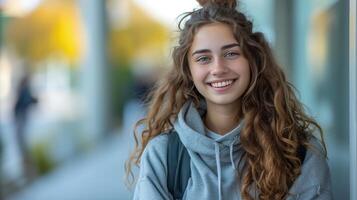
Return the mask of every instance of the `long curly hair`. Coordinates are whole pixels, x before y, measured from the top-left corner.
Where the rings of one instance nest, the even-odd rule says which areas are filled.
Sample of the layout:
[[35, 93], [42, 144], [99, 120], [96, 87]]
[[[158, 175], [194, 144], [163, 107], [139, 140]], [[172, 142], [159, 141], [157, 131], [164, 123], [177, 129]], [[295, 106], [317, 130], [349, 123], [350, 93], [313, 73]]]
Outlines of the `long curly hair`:
[[[239, 178], [241, 183], [240, 187], [243, 199], [251, 200], [257, 198], [264, 200], [279, 199], [285, 199], [291, 186], [301, 172], [301, 162], [299, 158], [299, 151], [300, 147], [313, 148], [309, 141], [315, 131], [319, 133], [323, 150], [323, 155], [326, 156], [326, 149], [321, 128], [315, 120], [305, 114], [303, 107], [294, 94], [294, 88], [286, 79], [282, 70], [278, 65], [273, 55], [271, 48], [261, 32], [254, 32], [252, 22], [242, 13], [235, 9], [236, 4], [226, 3], [214, 3], [210, 2], [199, 9], [184, 14], [179, 24], [180, 35], [178, 45], [174, 47], [172, 55], [173, 61], [173, 67], [169, 72], [153, 89], [148, 99], [148, 111], [146, 117], [137, 122], [134, 133], [136, 146], [126, 165], [127, 175], [131, 174], [133, 164], [139, 166], [141, 156], [146, 146], [151, 139], [173, 127], [173, 123], [185, 101], [192, 101], [198, 105], [202, 96], [195, 88], [190, 73], [187, 55], [195, 34], [201, 26], [212, 23], [223, 23], [230, 26], [234, 35], [242, 50], [243, 55], [248, 59], [251, 75], [250, 82], [248, 88], [241, 98], [241, 108], [245, 123], [240, 136], [241, 145], [245, 152], [242, 159], [244, 164], [243, 170]], [[138, 130], [139, 126], [144, 129], [138, 137]]]

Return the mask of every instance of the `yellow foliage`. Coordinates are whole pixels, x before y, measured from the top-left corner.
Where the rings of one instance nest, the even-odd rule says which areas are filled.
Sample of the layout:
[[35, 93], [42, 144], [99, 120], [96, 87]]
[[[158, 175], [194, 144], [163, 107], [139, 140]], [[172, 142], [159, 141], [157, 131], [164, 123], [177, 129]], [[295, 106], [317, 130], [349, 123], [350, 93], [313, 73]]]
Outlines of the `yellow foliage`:
[[[74, 62], [78, 60], [83, 46], [80, 39], [83, 34], [81, 32], [79, 12], [77, 6], [73, 0], [44, 0], [42, 4], [27, 16], [10, 20], [7, 26], [5, 34], [5, 40], [9, 46], [12, 46], [19, 55], [30, 62], [36, 62], [45, 59], [54, 55], [59, 55], [68, 59], [69, 61]], [[168, 45], [169, 29], [155, 20], [143, 10], [136, 5], [131, 0], [127, 0], [130, 1], [129, 11], [130, 15], [129, 19], [128, 26], [115, 29], [108, 30], [108, 49], [109, 57], [112, 62], [129, 65], [132, 59], [134, 59], [143, 52], [153, 59], [162, 60], [163, 56], [167, 55], [165, 52]]]
[[130, 16], [129, 15], [127, 26], [116, 29], [110, 30], [109, 41], [109, 52], [110, 58], [126, 65], [133, 59], [143, 52], [153, 59], [162, 60], [168, 45], [169, 29], [155, 20], [143, 10], [135, 4], [131, 2], [129, 6], [129, 10]]
[[5, 39], [8, 45], [12, 46], [19, 55], [31, 62], [36, 62], [45, 59], [50, 56], [55, 55], [59, 55], [64, 57], [71, 61], [78, 60], [80, 48], [79, 31], [79, 24], [78, 13], [73, 2], [71, 1], [59, 1], [54, 4], [55, 1], [46, 1], [28, 15], [20, 18], [16, 18], [11, 20], [8, 25], [5, 34]]

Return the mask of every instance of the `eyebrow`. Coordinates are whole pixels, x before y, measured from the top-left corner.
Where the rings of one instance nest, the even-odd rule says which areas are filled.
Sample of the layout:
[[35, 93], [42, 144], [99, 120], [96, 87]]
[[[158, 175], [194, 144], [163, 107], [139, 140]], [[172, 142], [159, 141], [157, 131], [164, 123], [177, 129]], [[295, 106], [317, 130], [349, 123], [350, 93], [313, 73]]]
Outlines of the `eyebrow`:
[[[231, 43], [233, 44], [228, 44], [223, 46], [222, 48], [221, 46], [221, 50], [224, 50], [232, 48], [238, 46], [238, 47], [241, 46], [237, 43]], [[195, 54], [206, 53], [211, 52], [211, 50], [207, 49], [199, 49], [201, 50], [197, 50], [193, 52], [191, 56], [194, 56]]]

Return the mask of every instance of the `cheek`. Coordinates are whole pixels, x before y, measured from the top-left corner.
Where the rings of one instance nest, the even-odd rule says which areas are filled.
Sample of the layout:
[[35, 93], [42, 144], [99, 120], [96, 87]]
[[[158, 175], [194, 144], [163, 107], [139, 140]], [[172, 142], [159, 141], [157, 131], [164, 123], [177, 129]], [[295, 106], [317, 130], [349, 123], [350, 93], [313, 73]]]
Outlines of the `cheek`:
[[242, 74], [242, 76], [245, 76], [241, 78], [243, 78], [243, 83], [245, 90], [248, 89], [251, 82], [251, 72], [249, 66], [247, 69], [246, 68]]
[[251, 76], [251, 72], [249, 67], [247, 67], [247, 69], [245, 71], [246, 80], [249, 82], [250, 82]]
[[194, 82], [198, 82], [198, 81], [202, 80], [202, 78], [203, 74], [201, 70], [200, 70], [196, 67], [190, 67], [190, 70], [191, 76]]
[[189, 72], [191, 77], [190, 78], [195, 87], [197, 88], [196, 84], [197, 80], [196, 74], [197, 74], [194, 69], [192, 69], [191, 65], [189, 68]]
[[251, 72], [249, 64], [247, 61], [243, 61], [245, 62], [242, 62], [240, 66], [241, 66], [240, 70], [239, 70], [241, 75], [245, 77], [243, 78], [248, 81], [249, 83], [250, 79]]
[[249, 85], [251, 78], [251, 74], [250, 67], [247, 62], [240, 62], [235, 65], [235, 66], [239, 66], [234, 70], [236, 74], [239, 74], [240, 78], [240, 83], [242, 84], [241, 86], [247, 87]]

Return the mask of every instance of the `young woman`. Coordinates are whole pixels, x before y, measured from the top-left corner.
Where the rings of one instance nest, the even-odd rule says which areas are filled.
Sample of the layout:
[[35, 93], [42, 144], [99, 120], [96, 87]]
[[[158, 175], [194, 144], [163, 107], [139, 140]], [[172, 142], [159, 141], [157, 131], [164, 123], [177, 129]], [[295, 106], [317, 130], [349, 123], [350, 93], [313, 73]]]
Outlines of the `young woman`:
[[[235, 9], [236, 5], [234, 1], [219, 3], [210, 0], [201, 8], [186, 14], [179, 24], [180, 32], [179, 41], [173, 52], [174, 67], [157, 85], [150, 97], [147, 116], [136, 124], [145, 126], [141, 136], [135, 151], [132, 155], [130, 162], [140, 166], [140, 174], [137, 182], [134, 196], [135, 200], [153, 199], [157, 200], [180, 199], [203, 199], [207, 200], [254, 199], [270, 200], [281, 199], [318, 199], [325, 200], [332, 199], [330, 175], [326, 159], [326, 150], [320, 126], [304, 113], [302, 106], [295, 96], [292, 85], [287, 81], [282, 70], [274, 59], [272, 51], [262, 33], [253, 31], [252, 23], [240, 12]], [[185, 160], [189, 171], [187, 180], [181, 178], [181, 170], [175, 172], [178, 177], [185, 186], [182, 190], [182, 197], [174, 197], [169, 176], [173, 168], [179, 168]], [[178, 135], [179, 141], [187, 151], [188, 159], [178, 159], [172, 168], [171, 135]], [[312, 134], [316, 129], [319, 134], [320, 141]], [[127, 170], [131, 171], [131, 164]]]

